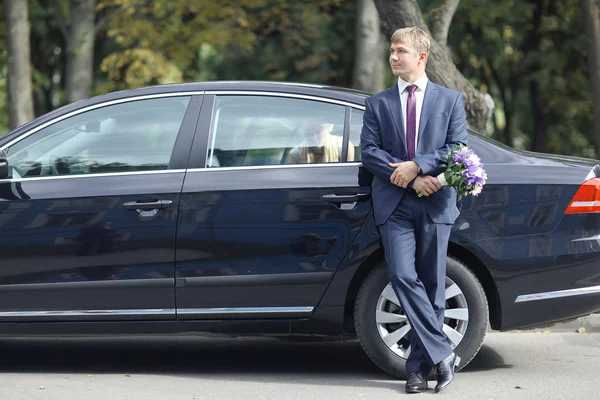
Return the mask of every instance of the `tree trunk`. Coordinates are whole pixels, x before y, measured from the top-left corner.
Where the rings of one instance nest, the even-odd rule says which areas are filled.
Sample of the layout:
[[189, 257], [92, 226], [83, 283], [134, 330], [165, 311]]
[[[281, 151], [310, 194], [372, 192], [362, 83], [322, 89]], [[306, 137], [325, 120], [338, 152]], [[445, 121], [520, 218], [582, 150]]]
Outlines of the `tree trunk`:
[[445, 0], [438, 8], [433, 11], [428, 24], [433, 38], [439, 45], [444, 47], [447, 46], [447, 38], [450, 26], [454, 15], [461, 0]]
[[71, 0], [70, 5], [71, 16], [67, 38], [67, 54], [66, 85], [68, 102], [72, 102], [90, 97], [93, 84], [93, 62], [95, 35], [95, 16], [96, 0]]
[[[503, 140], [506, 145], [513, 147], [513, 137], [512, 133], [513, 125], [512, 127], [513, 113], [513, 107], [505, 103], [504, 104], [504, 116], [505, 122]], [[514, 99], [514, 95], [510, 97]]]
[[[492, 76], [495, 81], [500, 93], [502, 99], [505, 122], [503, 142], [508, 146], [513, 147], [512, 132], [512, 119], [514, 112], [514, 105], [516, 97], [516, 85], [514, 85], [516, 78], [511, 79], [511, 84], [507, 89], [503, 84], [502, 80], [497, 70], [490, 64], [490, 68]], [[511, 92], [509, 97], [507, 93], [508, 89]]]
[[379, 16], [373, 0], [358, 0], [357, 7], [356, 42], [356, 52], [353, 79], [353, 87], [370, 93], [376, 93], [384, 90], [384, 81], [386, 64], [386, 60], [383, 37], [381, 32]]
[[11, 130], [34, 119], [30, 54], [30, 28], [28, 18], [28, 0], [13, 0], [5, 3], [4, 8], [6, 23], [8, 60], [7, 65], [8, 100], [10, 119]]
[[545, 118], [542, 106], [541, 96], [539, 86], [536, 80], [532, 79], [530, 82], [530, 101], [532, 106], [532, 110], [534, 122], [534, 133], [532, 146], [532, 150], [536, 152], [544, 152], [547, 150], [546, 141], [546, 131]]
[[591, 88], [592, 94], [594, 114], [594, 133], [596, 152], [596, 158], [600, 160], [600, 8], [595, 0], [580, 0], [582, 10], [584, 15], [588, 40], [588, 52]]
[[[547, 116], [544, 113], [544, 100], [538, 82], [538, 77], [534, 74], [541, 69], [539, 57], [534, 57], [528, 66], [525, 64], [522, 73], [523, 76], [527, 76], [529, 80], [529, 85], [530, 91], [529, 95], [532, 115], [534, 120], [534, 129], [531, 150], [541, 152], [548, 150], [547, 141], [547, 127], [546, 120]], [[536, 0], [530, 25], [526, 32], [523, 47], [523, 52], [541, 52], [540, 46], [542, 37], [540, 31], [542, 17], [544, 12], [545, 0]]]
[[[457, 69], [451, 58], [450, 52], [447, 46], [439, 43], [433, 37], [424, 19], [420, 8], [415, 0], [375, 0], [380, 17], [384, 34], [389, 38], [398, 27], [417, 26], [429, 33], [431, 37], [431, 47], [427, 69], [427, 73], [430, 79], [439, 84], [459, 91], [463, 94], [465, 109], [469, 125], [474, 129], [483, 132], [492, 115], [494, 103], [490, 95], [476, 90], [469, 82]], [[445, 42], [447, 35], [446, 23], [449, 19], [441, 15], [438, 22], [432, 22], [432, 24], [441, 24], [431, 27], [438, 38], [443, 37]], [[459, 2], [451, 0], [448, 5], [441, 7], [437, 12], [453, 14]]]

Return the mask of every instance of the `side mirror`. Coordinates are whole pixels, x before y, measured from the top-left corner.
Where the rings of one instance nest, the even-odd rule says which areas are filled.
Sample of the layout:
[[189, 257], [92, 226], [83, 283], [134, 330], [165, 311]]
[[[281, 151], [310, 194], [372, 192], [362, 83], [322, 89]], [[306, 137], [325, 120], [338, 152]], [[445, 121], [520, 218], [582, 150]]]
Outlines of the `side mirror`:
[[4, 179], [8, 178], [9, 173], [8, 162], [7, 157], [4, 151], [0, 150], [0, 179]]

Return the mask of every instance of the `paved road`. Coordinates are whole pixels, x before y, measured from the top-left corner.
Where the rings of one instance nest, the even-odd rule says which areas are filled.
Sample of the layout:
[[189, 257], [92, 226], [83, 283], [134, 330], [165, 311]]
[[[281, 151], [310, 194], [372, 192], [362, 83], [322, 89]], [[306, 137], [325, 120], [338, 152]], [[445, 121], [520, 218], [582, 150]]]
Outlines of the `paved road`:
[[130, 400], [273, 399], [279, 400], [433, 398], [458, 399], [511, 399], [599, 399], [600, 334], [522, 332], [500, 333], [489, 333], [480, 354], [457, 377], [457, 381], [442, 394], [405, 395], [403, 382], [393, 379], [376, 368], [365, 356], [357, 343], [296, 343], [275, 339], [202, 339], [185, 337], [163, 338], [56, 339], [0, 338], [0, 400], [34, 400], [38, 399], [67, 400]]

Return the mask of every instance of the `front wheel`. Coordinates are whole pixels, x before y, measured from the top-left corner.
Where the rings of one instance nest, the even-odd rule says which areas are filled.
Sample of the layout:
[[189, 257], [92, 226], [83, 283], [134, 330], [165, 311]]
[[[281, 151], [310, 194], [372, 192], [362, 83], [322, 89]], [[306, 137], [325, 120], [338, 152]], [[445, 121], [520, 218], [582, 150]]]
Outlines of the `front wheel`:
[[[405, 362], [410, 352], [410, 343], [411, 327], [388, 279], [386, 262], [382, 262], [374, 268], [364, 280], [358, 293], [354, 312], [355, 326], [358, 338], [364, 350], [374, 363], [389, 374], [401, 378], [406, 378]], [[449, 344], [461, 358], [460, 369], [467, 365], [477, 354], [483, 343], [488, 323], [488, 307], [485, 293], [478, 279], [463, 263], [452, 257], [447, 257], [446, 289], [446, 306], [443, 330]]]

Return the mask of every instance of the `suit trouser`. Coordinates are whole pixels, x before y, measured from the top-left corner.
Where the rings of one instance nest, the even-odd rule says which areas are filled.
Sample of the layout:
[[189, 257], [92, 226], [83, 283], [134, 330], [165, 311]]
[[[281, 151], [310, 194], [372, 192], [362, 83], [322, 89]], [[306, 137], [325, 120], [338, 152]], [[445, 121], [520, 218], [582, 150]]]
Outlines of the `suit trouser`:
[[443, 333], [443, 325], [445, 304], [446, 255], [452, 224], [436, 224], [430, 218], [424, 204], [426, 199], [418, 197], [414, 191], [406, 191], [401, 201], [387, 221], [379, 227], [383, 243], [390, 281], [411, 326], [411, 350], [406, 363], [407, 373], [416, 372], [427, 374], [433, 365], [437, 364], [451, 354], [452, 350]]

